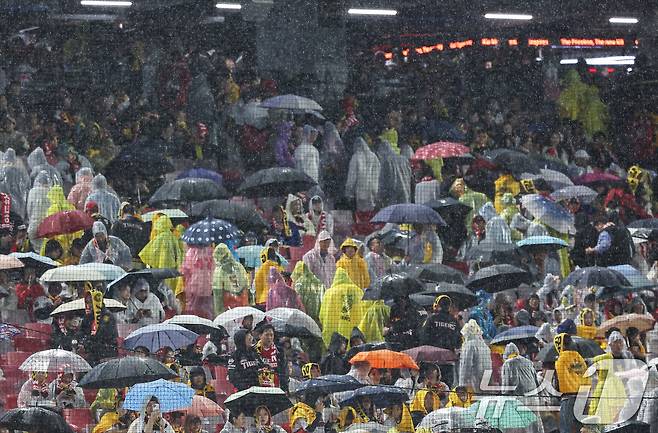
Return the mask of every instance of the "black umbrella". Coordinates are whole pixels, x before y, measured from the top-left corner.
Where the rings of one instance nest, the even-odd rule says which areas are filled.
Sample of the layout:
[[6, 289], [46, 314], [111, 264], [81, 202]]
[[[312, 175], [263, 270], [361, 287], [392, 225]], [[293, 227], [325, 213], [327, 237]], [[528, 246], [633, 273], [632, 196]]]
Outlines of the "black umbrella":
[[432, 200], [428, 202], [424, 203], [424, 205], [436, 210], [439, 214], [445, 218], [448, 214], [456, 213], [464, 216], [471, 211], [471, 207], [459, 201], [452, 197], [446, 197], [436, 200]]
[[245, 231], [249, 230], [260, 231], [268, 226], [267, 222], [259, 215], [253, 207], [225, 200], [209, 200], [202, 202], [193, 204], [191, 209], [190, 216], [195, 217], [209, 217], [226, 220], [232, 222]]
[[295, 394], [300, 395], [309, 392], [319, 395], [326, 395], [338, 392], [352, 391], [364, 386], [353, 377], [346, 375], [326, 375], [313, 379], [307, 380], [300, 385], [295, 392]]
[[436, 211], [429, 207], [421, 204], [409, 203], [403, 203], [389, 206], [380, 210], [371, 220], [371, 222], [378, 223], [414, 224], [430, 224], [444, 226], [448, 225]]
[[73, 429], [67, 424], [63, 417], [53, 410], [42, 407], [29, 407], [23, 408], [12, 409], [4, 413], [0, 418], [0, 426], [11, 430], [32, 432], [35, 431], [42, 431], [52, 433], [73, 433]]
[[633, 285], [620, 272], [607, 268], [594, 266], [578, 269], [570, 273], [562, 282], [560, 286], [563, 288], [569, 285], [581, 288], [596, 286], [596, 287], [615, 288], [629, 288]]
[[649, 219], [642, 219], [636, 220], [630, 223], [627, 227], [630, 228], [637, 228], [637, 229], [641, 228], [653, 230], [654, 229], [658, 229], [658, 218], [651, 218]]
[[174, 171], [174, 167], [161, 152], [151, 147], [133, 146], [125, 148], [107, 165], [103, 171], [108, 174], [108, 178], [113, 179], [122, 177], [126, 178], [145, 177], [159, 177], [166, 173]]
[[418, 279], [417, 279], [405, 274], [387, 274], [376, 281], [371, 289], [379, 289], [380, 291], [381, 299], [392, 299], [398, 297], [408, 296], [423, 290], [423, 286]]
[[124, 285], [132, 286], [138, 279], [143, 278], [149, 283], [150, 289], [160, 300], [164, 300], [164, 295], [159, 292], [158, 287], [161, 280], [178, 277], [181, 275], [179, 271], [175, 269], [162, 269], [149, 268], [141, 270], [130, 272], [113, 281], [108, 284], [105, 297], [113, 298], [116, 289]]
[[405, 274], [425, 282], [447, 282], [459, 284], [464, 284], [464, 274], [454, 268], [441, 264], [435, 264], [409, 265], [397, 265], [392, 268], [391, 272]]
[[605, 433], [650, 433], [651, 429], [651, 425], [643, 422], [637, 421], [630, 421], [605, 428]]
[[[584, 358], [591, 358], [605, 353], [601, 348], [599, 344], [595, 341], [575, 336], [571, 336], [572, 340], [575, 346], [575, 350]], [[553, 344], [550, 344], [543, 347], [539, 352], [536, 359], [545, 363], [554, 363], [558, 357], [557, 350]]]
[[253, 416], [257, 408], [261, 406], [267, 407], [273, 416], [293, 406], [292, 404], [284, 391], [278, 388], [254, 386], [242, 391], [233, 394], [226, 399], [224, 403], [227, 408], [234, 414], [238, 414], [242, 411], [249, 416]]
[[303, 172], [298, 170], [282, 167], [275, 167], [258, 171], [245, 179], [241, 186], [238, 188], [238, 192], [249, 197], [258, 197], [283, 196], [309, 190], [318, 183]]
[[493, 293], [515, 288], [523, 283], [530, 284], [531, 280], [530, 274], [523, 270], [514, 266], [506, 264], [500, 264], [483, 268], [477, 271], [475, 275], [469, 279], [465, 286], [473, 290], [482, 289], [488, 292]]
[[196, 202], [214, 199], [226, 198], [230, 195], [223, 187], [209, 179], [199, 178], [184, 178], [165, 183], [152, 195], [149, 201], [151, 205], [161, 204], [175, 202]]
[[473, 292], [463, 285], [459, 284], [443, 283], [439, 283], [431, 290], [427, 290], [420, 293], [423, 295], [431, 295], [435, 298], [441, 295], [445, 295], [449, 296], [454, 304], [461, 310], [463, 310], [477, 305], [478, 301], [477, 297]]
[[360, 388], [354, 391], [349, 393], [345, 399], [339, 402], [341, 407], [356, 405], [361, 397], [368, 397], [376, 407], [386, 407], [394, 404], [398, 404], [404, 402], [409, 399], [406, 389], [397, 387], [380, 385], [368, 385]]
[[532, 158], [525, 154], [517, 151], [506, 149], [495, 149], [484, 154], [486, 159], [487, 159], [502, 169], [511, 173], [518, 174], [525, 172], [536, 174], [540, 173], [539, 167]]
[[433, 306], [436, 296], [428, 295], [424, 293], [420, 293], [418, 294], [412, 294], [409, 298], [412, 302], [418, 305], [423, 308], [427, 308]]
[[113, 359], [100, 364], [92, 368], [83, 378], [79, 384], [82, 388], [94, 389], [107, 388], [122, 388], [131, 386], [140, 383], [144, 383], [160, 379], [170, 379], [178, 377], [174, 372], [158, 361], [152, 358], [141, 358], [133, 356], [123, 358]]
[[515, 244], [506, 244], [494, 242], [488, 242], [485, 240], [469, 248], [465, 255], [465, 260], [475, 262], [492, 262], [498, 264], [520, 263], [520, 259]]

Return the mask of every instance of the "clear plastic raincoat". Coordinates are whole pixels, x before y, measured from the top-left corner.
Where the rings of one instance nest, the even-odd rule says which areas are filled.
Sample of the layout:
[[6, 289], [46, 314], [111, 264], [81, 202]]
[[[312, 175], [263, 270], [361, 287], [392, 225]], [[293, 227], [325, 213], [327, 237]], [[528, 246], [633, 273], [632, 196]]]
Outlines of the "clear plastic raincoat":
[[215, 314], [220, 314], [229, 308], [233, 308], [248, 305], [248, 294], [250, 283], [248, 274], [240, 262], [238, 262], [225, 244], [221, 243], [214, 250], [215, 269], [212, 284]]
[[477, 394], [481, 389], [481, 381], [486, 372], [492, 370], [491, 356], [491, 352], [488, 346], [484, 341], [480, 327], [475, 320], [471, 319], [464, 326], [461, 331], [464, 340], [462, 344], [461, 353], [459, 364], [459, 386], [470, 386]]
[[120, 239], [116, 237], [107, 235], [107, 230], [104, 224], [97, 220], [92, 227], [92, 232], [95, 236], [98, 233], [105, 233], [107, 240], [107, 246], [104, 252], [99, 246], [98, 242], [94, 237], [90, 240], [83, 250], [80, 259], [80, 264], [93, 263], [110, 263], [120, 267], [127, 271], [132, 270], [132, 257], [129, 247]]
[[31, 178], [34, 179], [42, 171], [46, 171], [54, 184], [63, 184], [61, 175], [57, 169], [49, 164], [42, 148], [38, 147], [28, 155], [27, 160]]
[[356, 199], [356, 211], [371, 211], [376, 207], [376, 203], [379, 191], [379, 185], [381, 165], [377, 155], [371, 151], [366, 142], [362, 138], [358, 138], [354, 144], [354, 152], [349, 164], [348, 174], [345, 189], [345, 197]]
[[86, 167], [81, 167], [76, 173], [75, 185], [71, 189], [67, 198], [79, 211], [84, 211], [85, 202], [92, 190], [93, 169]]
[[349, 338], [354, 327], [358, 327], [365, 313], [365, 304], [361, 299], [363, 295], [363, 291], [351, 281], [345, 269], [339, 268], [336, 272], [332, 287], [327, 290], [323, 296], [319, 316], [322, 327], [323, 342], [328, 346], [334, 332], [338, 333], [344, 337]]
[[117, 220], [121, 203], [117, 195], [113, 191], [109, 189], [106, 178], [102, 174], [98, 174], [93, 179], [91, 185], [91, 191], [86, 200], [85, 204], [91, 201], [97, 203], [99, 209], [99, 213], [109, 220], [113, 223]]
[[46, 171], [41, 171], [35, 178], [33, 187], [29, 192], [27, 201], [28, 235], [36, 249], [41, 249], [42, 240], [36, 238], [38, 227], [42, 220], [47, 216], [47, 212], [50, 205], [48, 195], [51, 185], [51, 179]]
[[302, 135], [301, 144], [295, 149], [294, 153], [295, 165], [297, 169], [305, 173], [317, 182], [319, 181], [320, 175], [320, 155], [318, 149], [313, 144], [317, 136], [317, 130], [309, 125], [304, 125]]
[[411, 168], [408, 160], [399, 154], [395, 153], [391, 145], [388, 141], [382, 141], [379, 146], [377, 154], [381, 165], [379, 184], [379, 200], [382, 207], [402, 203], [407, 203], [411, 202], [411, 185], [412, 177]]
[[14, 149], [10, 148], [4, 153], [0, 167], [0, 191], [10, 195], [12, 201], [11, 210], [23, 218], [26, 216], [26, 203], [31, 184], [31, 180], [29, 175], [22, 163], [17, 159]]
[[184, 283], [185, 301], [185, 314], [192, 314], [210, 319], [215, 318], [213, 306], [211, 301], [212, 295], [211, 289], [212, 285], [213, 273], [215, 266], [213, 258], [213, 250], [211, 246], [203, 247], [190, 246], [187, 250], [180, 270], [183, 275]]
[[296, 264], [291, 276], [293, 287], [300, 297], [308, 315], [313, 318], [316, 322], [319, 322], [319, 315], [322, 298], [326, 289], [324, 285], [309, 269], [302, 260], [296, 263]]

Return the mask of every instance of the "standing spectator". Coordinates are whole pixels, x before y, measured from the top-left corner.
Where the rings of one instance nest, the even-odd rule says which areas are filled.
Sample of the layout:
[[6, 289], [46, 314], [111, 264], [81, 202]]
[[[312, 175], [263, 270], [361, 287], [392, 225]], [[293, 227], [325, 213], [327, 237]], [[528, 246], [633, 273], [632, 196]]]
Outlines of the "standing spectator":
[[353, 283], [364, 290], [369, 287], [371, 283], [366, 261], [357, 253], [359, 246], [354, 240], [355, 239], [347, 238], [340, 247], [342, 254], [335, 267], [344, 269]]
[[87, 167], [82, 167], [76, 172], [75, 183], [71, 189], [67, 198], [79, 211], [84, 211], [87, 198], [92, 190], [93, 169]]
[[252, 386], [259, 386], [259, 371], [266, 369], [266, 365], [264, 364], [260, 355], [253, 347], [254, 340], [250, 330], [240, 329], [235, 332], [234, 338], [234, 342], [236, 349], [229, 360], [228, 369], [228, 373], [231, 384], [240, 391], [247, 389]]
[[111, 234], [123, 240], [130, 249], [132, 258], [137, 258], [139, 253], [149, 241], [149, 234], [146, 224], [141, 221], [136, 212], [134, 206], [127, 202], [122, 202], [119, 212], [118, 219], [111, 227]]
[[35, 249], [39, 251], [43, 243], [43, 239], [37, 237], [37, 229], [41, 222], [46, 216], [50, 203], [48, 197], [48, 193], [52, 183], [51, 179], [46, 171], [42, 171], [35, 177], [33, 188], [29, 191], [27, 201], [27, 206], [26, 210], [28, 222], [28, 235]]
[[368, 145], [363, 138], [358, 138], [354, 144], [354, 152], [349, 164], [349, 167], [345, 189], [345, 196], [351, 200], [355, 200], [355, 211], [370, 214], [375, 210], [380, 187], [379, 187], [381, 164], [376, 154], [371, 151]]
[[459, 369], [459, 386], [466, 386], [472, 388], [478, 394], [481, 390], [481, 383], [486, 372], [492, 371], [491, 356], [491, 352], [484, 340], [482, 336], [482, 332], [477, 322], [471, 319], [462, 329], [461, 333], [464, 338], [461, 350]]
[[345, 356], [347, 348], [348, 339], [337, 332], [334, 332], [331, 336], [330, 344], [328, 344], [327, 353], [321, 361], [321, 371], [323, 375], [332, 374], [342, 375], [347, 374], [350, 368], [348, 363], [345, 359]]
[[212, 278], [215, 265], [213, 258], [213, 250], [211, 246], [200, 247], [190, 246], [185, 253], [185, 258], [181, 267], [181, 272], [183, 275], [185, 287], [185, 310], [186, 314], [191, 314], [207, 318], [215, 318], [212, 300]]
[[283, 267], [281, 266], [279, 257], [273, 247], [266, 247], [261, 254], [262, 265], [257, 270], [254, 278], [255, 296], [255, 304], [265, 310], [269, 292], [269, 280], [270, 268], [274, 268], [283, 271]]
[[411, 168], [408, 160], [394, 151], [392, 145], [388, 141], [382, 140], [379, 145], [377, 153], [381, 167], [379, 182], [379, 202], [383, 207], [395, 204], [406, 203], [411, 202], [411, 183], [412, 177]]
[[31, 184], [31, 180], [29, 175], [22, 163], [17, 160], [15, 150], [9, 147], [4, 154], [0, 166], [0, 191], [8, 194], [11, 198], [11, 210], [22, 218], [26, 217], [26, 202]]
[[270, 268], [269, 283], [269, 289], [266, 307], [266, 311], [279, 307], [299, 309], [305, 313], [305, 308], [298, 293], [294, 289], [287, 285], [279, 271], [275, 268]]
[[310, 272], [318, 278], [323, 283], [325, 287], [331, 287], [336, 270], [336, 261], [334, 256], [335, 250], [333, 246], [333, 241], [329, 232], [325, 230], [320, 232], [317, 237], [315, 247], [303, 256], [303, 262]]
[[259, 354], [264, 364], [268, 366], [268, 371], [261, 374], [261, 386], [278, 387], [288, 392], [288, 363], [286, 359], [284, 351], [275, 344], [275, 331], [273, 325], [267, 323], [259, 328], [260, 334], [259, 340], [255, 347], [256, 352]]
[[117, 220], [121, 203], [118, 197], [108, 186], [106, 178], [102, 174], [98, 174], [93, 179], [91, 185], [91, 192], [87, 197], [85, 204], [91, 201], [95, 202], [98, 206], [100, 214], [113, 223]]
[[366, 245], [369, 251], [366, 255], [365, 259], [368, 269], [371, 281], [375, 281], [384, 276], [391, 266], [392, 262], [391, 258], [386, 255], [383, 248], [380, 238], [377, 236], [373, 236], [367, 240]]
[[366, 311], [366, 306], [361, 300], [363, 296], [363, 290], [353, 283], [344, 269], [339, 268], [336, 273], [333, 284], [325, 293], [323, 297], [319, 316], [322, 327], [322, 333], [324, 342], [328, 346], [333, 333], [337, 332], [345, 338], [349, 337], [353, 328], [358, 326]]
[[320, 176], [320, 154], [316, 147], [314, 147], [314, 143], [317, 139], [318, 135], [318, 130], [309, 125], [304, 125], [302, 133], [301, 142], [294, 152], [295, 165], [297, 169], [305, 173], [310, 177], [317, 182], [319, 182]]
[[459, 325], [450, 312], [452, 301], [448, 295], [442, 295], [436, 298], [433, 307], [434, 313], [428, 317], [419, 329], [419, 337], [421, 345], [430, 345], [450, 350], [456, 350], [460, 347], [461, 341]]
[[241, 263], [238, 262], [225, 244], [221, 243], [215, 248], [213, 255], [215, 262], [215, 268], [213, 276], [212, 285], [214, 304], [214, 312], [216, 316], [228, 309], [248, 305], [249, 286], [250, 286], [249, 276]]
[[570, 433], [575, 432], [579, 424], [574, 415], [574, 406], [577, 394], [581, 385], [589, 384], [590, 379], [583, 377], [587, 369], [587, 365], [582, 357], [575, 349], [571, 336], [565, 333], [562, 333], [555, 336], [554, 341], [555, 347], [558, 354], [558, 358], [555, 364], [555, 368], [558, 384], [557, 390], [562, 394], [560, 408], [560, 433]]
[[308, 218], [313, 224], [315, 228], [315, 233], [321, 233], [322, 231], [326, 231], [333, 236], [334, 228], [334, 222], [333, 217], [330, 212], [326, 211], [324, 208], [324, 203], [321, 197], [316, 195], [311, 198], [309, 206]]

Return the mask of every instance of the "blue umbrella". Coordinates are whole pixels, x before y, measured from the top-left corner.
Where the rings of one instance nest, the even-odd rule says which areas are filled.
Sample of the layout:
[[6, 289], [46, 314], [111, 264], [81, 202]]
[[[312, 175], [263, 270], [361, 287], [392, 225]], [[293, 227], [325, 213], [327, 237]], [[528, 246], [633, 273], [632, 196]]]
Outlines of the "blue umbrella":
[[161, 348], [168, 347], [175, 349], [181, 348], [193, 343], [199, 335], [179, 325], [171, 324], [156, 324], [140, 328], [128, 335], [124, 342], [124, 348], [131, 350], [141, 346], [146, 347], [151, 352], [155, 352]]
[[568, 247], [568, 244], [564, 240], [550, 236], [531, 236], [517, 242], [517, 247], [538, 246], [555, 246], [559, 248], [562, 247]]
[[192, 178], [199, 178], [212, 180], [212, 181], [221, 186], [223, 185], [223, 179], [222, 175], [214, 171], [206, 169], [200, 168], [193, 168], [184, 171], [180, 173], [177, 177], [177, 179]]
[[521, 197], [521, 203], [533, 217], [540, 221], [549, 227], [561, 233], [575, 233], [575, 228], [574, 215], [569, 212], [563, 207], [541, 195], [537, 194], [530, 194]]
[[363, 386], [354, 377], [346, 375], [325, 375], [303, 382], [294, 393], [301, 395], [307, 392], [315, 393], [321, 395], [326, 395], [338, 392], [342, 392], [355, 390]]
[[266, 247], [258, 245], [242, 246], [236, 250], [238, 256], [242, 261], [244, 266], [255, 269], [261, 266], [262, 262], [260, 256], [262, 250]]
[[630, 283], [634, 289], [644, 289], [654, 287], [657, 285], [650, 281], [642, 272], [630, 265], [621, 265], [611, 266], [607, 268], [618, 272], [624, 276]]
[[174, 382], [162, 379], [158, 380], [151, 382], [137, 384], [131, 387], [127, 393], [123, 406], [124, 409], [140, 412], [152, 397], [156, 397], [159, 402], [161, 412], [171, 412], [187, 408], [192, 405], [192, 400], [196, 391], [186, 384]]
[[443, 219], [436, 211], [427, 206], [419, 204], [397, 204], [385, 208], [379, 211], [371, 221], [377, 223], [417, 224], [430, 224], [448, 226]]
[[405, 401], [409, 398], [406, 390], [398, 387], [386, 386], [376, 385], [378, 386], [365, 386], [349, 393], [346, 399], [339, 402], [340, 406], [352, 406], [358, 403], [358, 398], [366, 397], [370, 399], [375, 406], [380, 407], [386, 407], [395, 404], [401, 403]]
[[184, 242], [190, 246], [208, 246], [214, 244], [233, 242], [237, 241], [239, 237], [239, 231], [232, 223], [222, 220], [209, 217], [190, 226], [181, 237]]
[[490, 344], [501, 344], [511, 342], [517, 340], [522, 340], [531, 338], [535, 338], [535, 334], [536, 334], [539, 328], [535, 326], [527, 325], [525, 326], [515, 327], [499, 334], [494, 338], [490, 341]]

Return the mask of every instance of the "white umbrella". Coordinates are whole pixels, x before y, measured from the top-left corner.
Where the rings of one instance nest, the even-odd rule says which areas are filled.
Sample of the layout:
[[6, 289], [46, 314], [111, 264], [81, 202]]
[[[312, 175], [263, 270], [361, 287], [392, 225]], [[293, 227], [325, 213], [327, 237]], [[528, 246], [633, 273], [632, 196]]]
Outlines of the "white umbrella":
[[277, 331], [278, 332], [286, 333], [289, 332], [296, 333], [300, 330], [306, 331], [314, 336], [321, 338], [322, 336], [322, 332], [316, 322], [309, 316], [300, 310], [292, 308], [280, 307], [266, 312], [266, 316], [273, 319], [272, 323]]
[[9, 255], [18, 259], [23, 263], [27, 262], [28, 266], [40, 265], [52, 268], [60, 265], [50, 258], [45, 256], [42, 256], [33, 252], [21, 253], [16, 252], [14, 253], [10, 253]]
[[4, 255], [0, 254], [0, 270], [4, 270], [13, 269], [24, 267], [24, 265], [18, 258], [8, 255]]
[[214, 324], [211, 320], [194, 315], [177, 315], [163, 322], [166, 324], [175, 324], [190, 330], [201, 335], [208, 334], [215, 330], [219, 330], [218, 326]]
[[42, 283], [61, 282], [73, 282], [96, 281], [106, 281], [106, 275], [92, 267], [82, 267], [79, 265], [69, 265], [48, 270], [41, 276], [40, 280]]
[[48, 350], [42, 351], [33, 354], [24, 361], [19, 368], [21, 371], [36, 372], [53, 372], [58, 373], [66, 370], [75, 373], [91, 371], [91, 366], [82, 357], [72, 352], [59, 349], [52, 349]]
[[586, 204], [592, 203], [599, 193], [586, 186], [582, 185], [573, 186], [568, 186], [560, 189], [552, 193], [550, 197], [557, 202], [567, 200], [574, 198]]
[[169, 217], [170, 219], [175, 218], [183, 219], [189, 217], [186, 213], [179, 209], [165, 209], [161, 210], [157, 210], [146, 213], [142, 215], [142, 222], [151, 222], [155, 216], [159, 214], [163, 214]]
[[[62, 304], [53, 311], [49, 316], [53, 316], [64, 313], [78, 311], [85, 311], [85, 299], [78, 299], [73, 301]], [[125, 310], [127, 307], [120, 302], [116, 300], [109, 298], [105, 298], [103, 301], [105, 307], [109, 309], [112, 312], [117, 312]]]
[[568, 176], [558, 171], [553, 170], [549, 169], [540, 169], [541, 177], [545, 180], [550, 184], [552, 188], [557, 189], [575, 185]]
[[287, 94], [289, 95], [283, 95], [277, 96], [267, 99], [261, 103], [261, 107], [277, 109], [295, 110], [302, 111], [311, 110], [322, 111], [323, 109], [318, 103], [311, 99], [295, 95]]
[[344, 431], [354, 433], [387, 433], [390, 429], [390, 427], [380, 424], [376, 422], [370, 422], [366, 423], [360, 423], [352, 424], [349, 428]]
[[257, 324], [265, 318], [265, 313], [255, 308], [247, 306], [248, 307], [239, 307], [225, 311], [216, 317], [213, 322], [216, 325], [223, 326], [231, 336], [241, 327], [242, 322], [245, 317], [249, 316], [253, 316], [253, 325]]
[[241, 115], [241, 121], [245, 124], [252, 126], [258, 129], [263, 129], [267, 124], [268, 114], [268, 110], [260, 105], [260, 103], [254, 101], [248, 103], [243, 107]]
[[457, 431], [461, 429], [474, 428], [474, 420], [472, 415], [467, 408], [455, 407], [450, 407], [433, 411], [423, 418], [417, 428], [425, 428], [432, 432], [453, 431]]
[[118, 266], [110, 264], [102, 263], [86, 263], [88, 264], [78, 265], [78, 266], [84, 269], [91, 269], [95, 271], [99, 272], [104, 275], [104, 281], [113, 281], [121, 277], [126, 274], [126, 271], [122, 268]]

